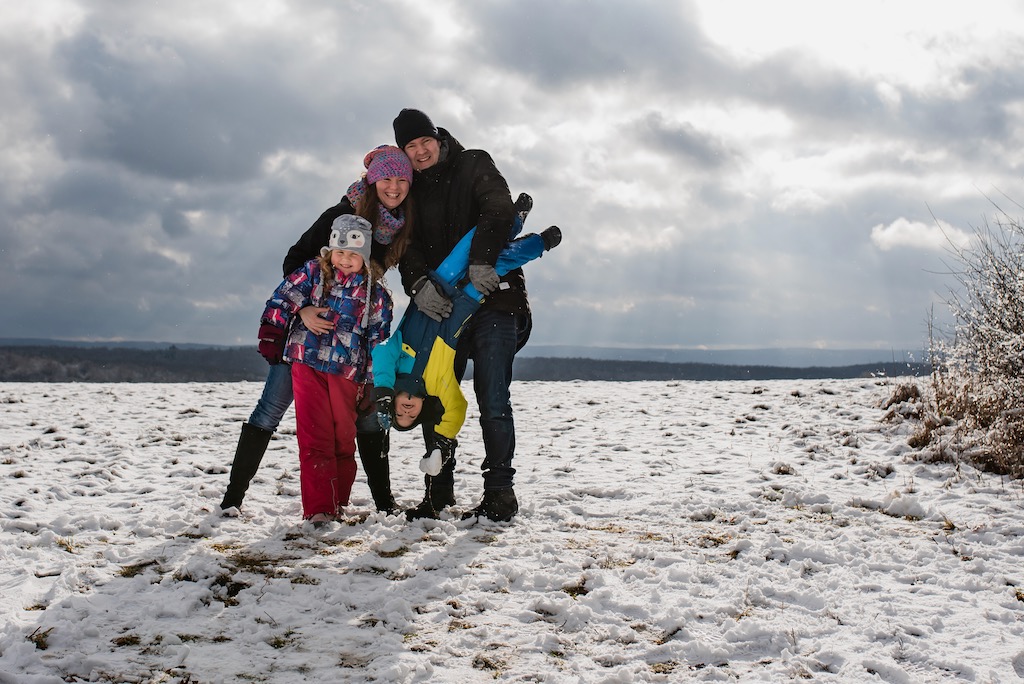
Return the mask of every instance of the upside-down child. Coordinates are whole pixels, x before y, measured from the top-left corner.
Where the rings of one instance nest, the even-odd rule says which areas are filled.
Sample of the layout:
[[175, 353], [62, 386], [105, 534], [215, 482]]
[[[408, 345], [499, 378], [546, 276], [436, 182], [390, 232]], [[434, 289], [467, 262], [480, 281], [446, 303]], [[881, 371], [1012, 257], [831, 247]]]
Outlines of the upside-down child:
[[[474, 233], [470, 231], [430, 276], [439, 290], [451, 301], [452, 309], [448, 317], [438, 321], [420, 312], [413, 300], [391, 338], [373, 350], [375, 394], [384, 429], [392, 426], [403, 431], [422, 425], [426, 451], [420, 467], [425, 473], [425, 495], [421, 503], [405, 513], [410, 520], [427, 517], [436, 518], [442, 509], [454, 503], [453, 482], [457, 442], [456, 438], [464, 423], [468, 405], [455, 370], [455, 351], [461, 334], [470, 318], [478, 309], [483, 297], [471, 284], [463, 282], [467, 268], [469, 248]], [[536, 258], [558, 245], [561, 239], [560, 229], [553, 226], [538, 234], [531, 234], [511, 241], [501, 253], [496, 266], [497, 274], [502, 275]]]

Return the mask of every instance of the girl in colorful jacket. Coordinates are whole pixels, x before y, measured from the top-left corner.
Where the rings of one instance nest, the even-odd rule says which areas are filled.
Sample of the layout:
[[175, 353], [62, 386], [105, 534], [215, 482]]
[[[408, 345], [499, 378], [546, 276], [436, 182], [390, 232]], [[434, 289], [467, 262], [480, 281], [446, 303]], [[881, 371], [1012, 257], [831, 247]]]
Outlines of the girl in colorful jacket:
[[[334, 220], [327, 247], [322, 247], [320, 258], [311, 260], [285, 278], [269, 300], [261, 320], [259, 351], [271, 363], [290, 362], [295, 407], [303, 517], [318, 527], [338, 518], [347, 504], [356, 474], [355, 447], [357, 411], [362, 386], [372, 382], [371, 351], [389, 336], [392, 319], [392, 299], [382, 280], [382, 273], [370, 260], [372, 228], [367, 219], [346, 213]], [[312, 332], [296, 314], [307, 305], [326, 308], [320, 316], [334, 325], [332, 329], [320, 334]]]

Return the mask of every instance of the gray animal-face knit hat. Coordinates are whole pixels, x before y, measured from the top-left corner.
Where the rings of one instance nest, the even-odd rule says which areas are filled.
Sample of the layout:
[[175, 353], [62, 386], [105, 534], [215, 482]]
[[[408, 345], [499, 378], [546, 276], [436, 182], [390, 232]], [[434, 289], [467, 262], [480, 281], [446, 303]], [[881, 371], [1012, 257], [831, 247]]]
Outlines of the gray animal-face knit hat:
[[332, 250], [346, 250], [360, 254], [365, 262], [369, 262], [370, 258], [372, 241], [372, 226], [366, 219], [352, 214], [343, 214], [334, 220], [328, 244], [320, 250], [321, 256], [326, 256]]

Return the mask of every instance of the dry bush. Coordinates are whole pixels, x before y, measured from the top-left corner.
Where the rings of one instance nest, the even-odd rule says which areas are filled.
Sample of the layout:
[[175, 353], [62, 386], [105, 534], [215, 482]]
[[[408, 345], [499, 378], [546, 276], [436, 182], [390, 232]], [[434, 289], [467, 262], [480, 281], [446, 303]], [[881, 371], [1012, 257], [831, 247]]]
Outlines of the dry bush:
[[956, 265], [952, 273], [960, 287], [951, 291], [947, 301], [954, 318], [953, 329], [941, 339], [933, 328], [931, 337], [932, 387], [938, 415], [955, 422], [960, 433], [968, 437], [972, 462], [980, 468], [1019, 479], [1024, 477], [1024, 228], [1019, 222], [1000, 210], [994, 227], [987, 223], [977, 229], [968, 247], [950, 246]]
[[955, 461], [958, 457], [957, 450], [952, 446], [958, 442], [955, 438], [955, 422], [948, 417], [940, 416], [936, 402], [926, 391], [922, 391], [915, 382], [896, 385], [888, 399], [883, 402], [881, 407], [888, 410], [881, 421], [893, 423], [907, 421], [917, 423], [917, 427], [907, 440], [908, 445], [918, 451], [917, 459], [930, 460]]

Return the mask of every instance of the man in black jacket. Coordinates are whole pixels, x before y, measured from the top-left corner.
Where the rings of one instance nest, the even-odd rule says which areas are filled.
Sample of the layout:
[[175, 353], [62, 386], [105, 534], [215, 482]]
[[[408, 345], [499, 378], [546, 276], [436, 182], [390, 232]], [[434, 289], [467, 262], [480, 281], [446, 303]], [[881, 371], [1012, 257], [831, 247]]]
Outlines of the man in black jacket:
[[[474, 388], [479, 408], [485, 455], [483, 463], [484, 491], [481, 503], [463, 517], [484, 516], [494, 521], [510, 521], [519, 510], [513, 487], [515, 435], [510, 393], [514, 355], [528, 340], [532, 322], [523, 272], [518, 268], [501, 277], [494, 271], [498, 256], [511, 237], [515, 210], [507, 184], [486, 151], [464, 148], [445, 128], [436, 128], [428, 116], [416, 109], [403, 109], [393, 123], [397, 146], [407, 152], [415, 172], [411, 191], [416, 218], [414, 235], [399, 265], [404, 288], [423, 313], [438, 320], [450, 314], [452, 304], [429, 276], [470, 229], [476, 228], [469, 255], [468, 279], [486, 298], [458, 342], [455, 360], [456, 377], [461, 381], [472, 358]], [[423, 503], [406, 513], [411, 518], [436, 517], [438, 510], [455, 502], [453, 489], [455, 458], [450, 458], [439, 475], [431, 479]]]

